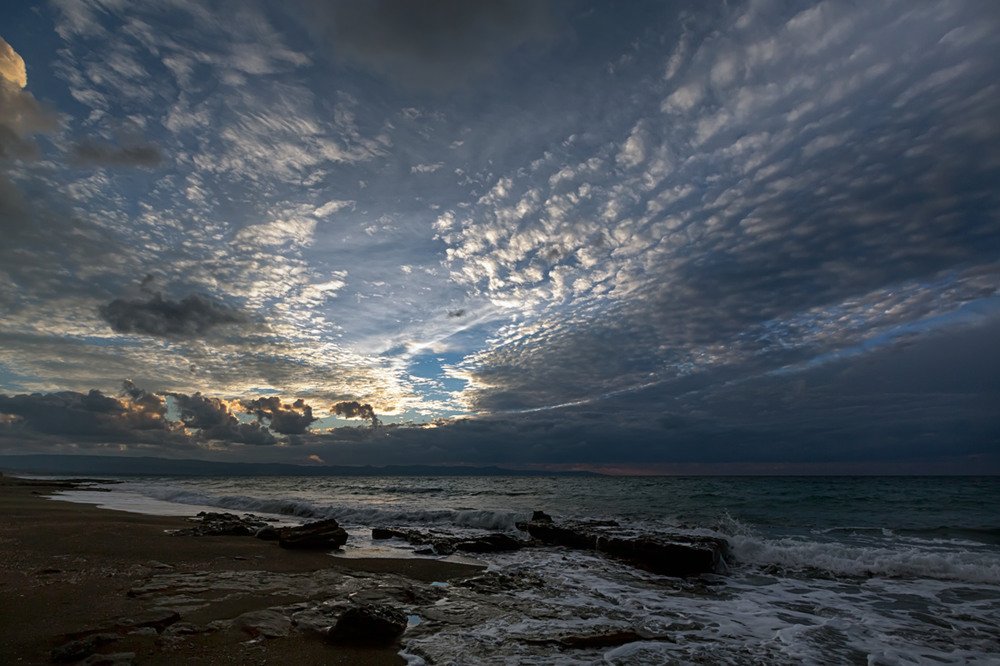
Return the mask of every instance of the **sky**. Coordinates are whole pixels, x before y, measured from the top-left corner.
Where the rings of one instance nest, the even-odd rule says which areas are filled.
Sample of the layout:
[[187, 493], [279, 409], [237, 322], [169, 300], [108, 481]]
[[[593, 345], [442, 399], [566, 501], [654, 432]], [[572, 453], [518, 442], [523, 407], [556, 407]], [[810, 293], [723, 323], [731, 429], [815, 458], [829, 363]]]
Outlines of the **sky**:
[[990, 0], [760, 0], [702, 1], [380, 0], [212, 1], [55, 0], [3, 3], [0, 25], [0, 453], [111, 454], [310, 464], [488, 464], [537, 469], [588, 469], [613, 473], [1000, 473], [1000, 5]]

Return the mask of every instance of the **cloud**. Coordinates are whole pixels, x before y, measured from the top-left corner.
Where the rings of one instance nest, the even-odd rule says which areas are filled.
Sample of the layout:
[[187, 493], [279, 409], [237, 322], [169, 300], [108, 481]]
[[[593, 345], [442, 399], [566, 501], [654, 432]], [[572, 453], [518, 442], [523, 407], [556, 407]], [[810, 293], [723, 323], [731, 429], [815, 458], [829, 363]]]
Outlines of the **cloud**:
[[0, 77], [5, 83], [15, 86], [20, 89], [26, 88], [27, 84], [26, 66], [23, 60], [6, 41], [0, 38]]
[[181, 420], [186, 427], [199, 429], [198, 438], [206, 440], [219, 440], [233, 443], [253, 445], [274, 445], [277, 441], [273, 434], [258, 423], [240, 423], [225, 401], [218, 398], [204, 396], [199, 393], [188, 395], [177, 393], [169, 393], [179, 407]]
[[[982, 23], [998, 28], [997, 15], [970, 1], [947, 9], [824, 3], [804, 12], [747, 5], [693, 15], [689, 27], [674, 26], [680, 47], [655, 69], [672, 73], [620, 111], [603, 108], [618, 137], [613, 144], [566, 141], [527, 168], [498, 169], [480, 188], [489, 194], [438, 215], [452, 279], [524, 318], [499, 334], [494, 345], [466, 358], [460, 367], [471, 380], [464, 397], [472, 410], [533, 409], [586, 400], [703, 371], [751, 375], [863, 343], [909, 323], [939, 317], [963, 307], [962, 293], [995, 294], [996, 281], [977, 291], [962, 270], [994, 263], [1000, 246], [994, 223], [1000, 204], [993, 182], [999, 175], [1000, 130], [989, 120], [1000, 113], [994, 80], [995, 50]], [[892, 40], [872, 37], [888, 30]], [[605, 168], [584, 169], [592, 160]], [[650, 48], [650, 61], [663, 55]]]
[[139, 167], [152, 169], [161, 165], [164, 160], [160, 146], [154, 142], [134, 142], [119, 146], [110, 143], [100, 142], [90, 139], [84, 139], [71, 146], [71, 152], [75, 162], [82, 165], [105, 167]]
[[415, 3], [404, 0], [374, 0], [370, 2], [325, 2], [321, 0], [302, 0], [309, 27], [317, 37], [332, 47], [337, 54], [349, 59], [408, 88], [439, 91], [453, 88], [490, 72], [501, 56], [525, 43], [542, 41], [551, 37], [555, 26], [549, 3], [541, 0], [491, 0], [487, 2], [466, 2], [462, 0], [431, 0]]
[[176, 424], [166, 419], [163, 412], [148, 403], [135, 402], [105, 395], [100, 391], [94, 389], [86, 393], [68, 391], [46, 394], [24, 394], [12, 396], [0, 395], [0, 414], [8, 415], [7, 423], [0, 427], [0, 438], [8, 439], [22, 437], [35, 440], [39, 436], [56, 436], [70, 440], [92, 443], [121, 443], [164, 442], [183, 443], [183, 437], [167, 437], [174, 434]]
[[179, 301], [165, 299], [158, 293], [151, 297], [139, 300], [116, 299], [100, 307], [99, 314], [117, 333], [134, 333], [167, 338], [190, 338], [203, 337], [213, 332], [216, 328], [248, 323], [249, 319], [245, 314], [226, 305], [213, 301], [204, 295], [193, 293]]
[[301, 398], [291, 403], [282, 403], [281, 399], [275, 396], [240, 401], [241, 408], [247, 413], [255, 415], [260, 421], [267, 420], [269, 428], [281, 434], [292, 435], [304, 434], [317, 418], [313, 416], [311, 407]]
[[32, 94], [24, 90], [27, 84], [26, 68], [23, 60], [4, 39], [0, 37], [0, 160], [35, 158], [38, 154], [38, 147], [29, 137], [33, 134], [55, 130], [57, 123], [54, 115], [37, 101]]
[[370, 404], [362, 404], [357, 401], [343, 401], [333, 405], [330, 409], [334, 414], [342, 416], [346, 418], [360, 418], [370, 420], [373, 428], [379, 426], [380, 422], [373, 408]]

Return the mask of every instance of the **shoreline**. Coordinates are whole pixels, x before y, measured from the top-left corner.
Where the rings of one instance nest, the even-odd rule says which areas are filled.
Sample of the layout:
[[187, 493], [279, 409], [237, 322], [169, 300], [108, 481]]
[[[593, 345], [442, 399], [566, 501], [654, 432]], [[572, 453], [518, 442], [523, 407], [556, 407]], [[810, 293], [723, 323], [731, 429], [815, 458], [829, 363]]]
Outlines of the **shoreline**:
[[[270, 662], [389, 665], [406, 663], [397, 653], [401, 646], [354, 646], [332, 643], [293, 629], [268, 638], [238, 618], [276, 607], [292, 608], [321, 605], [333, 612], [351, 601], [340, 597], [347, 583], [360, 583], [350, 597], [368, 602], [391, 601], [393, 593], [405, 599], [409, 580], [418, 584], [472, 577], [482, 572], [481, 566], [419, 558], [336, 558], [324, 552], [284, 550], [275, 544], [250, 537], [216, 536], [174, 536], [165, 531], [191, 526], [185, 518], [124, 512], [49, 497], [56, 491], [73, 489], [80, 482], [26, 479], [0, 475], [0, 549], [5, 553], [0, 568], [0, 592], [6, 600], [0, 607], [0, 655], [5, 663], [50, 663], [53, 649], [71, 640], [99, 632], [117, 637], [93, 652], [103, 654], [134, 653], [134, 663], [255, 664]], [[135, 626], [136, 618], [150, 618], [174, 605], [181, 616], [172, 630], [164, 626]], [[191, 586], [194, 580], [205, 581], [201, 587]]]

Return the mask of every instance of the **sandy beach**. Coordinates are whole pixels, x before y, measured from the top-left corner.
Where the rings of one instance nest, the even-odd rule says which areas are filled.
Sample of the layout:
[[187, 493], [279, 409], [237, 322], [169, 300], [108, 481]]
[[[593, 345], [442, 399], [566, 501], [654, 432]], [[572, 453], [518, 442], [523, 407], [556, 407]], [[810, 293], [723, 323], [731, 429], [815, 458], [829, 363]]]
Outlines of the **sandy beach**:
[[[427, 559], [342, 559], [320, 552], [284, 550], [274, 543], [248, 537], [218, 536], [173, 536], [168, 531], [191, 526], [185, 519], [112, 511], [48, 498], [53, 492], [67, 488], [66, 482], [30, 480], [1, 476], [0, 481], [0, 628], [0, 661], [9, 664], [52, 663], [53, 650], [87, 636], [100, 636], [94, 655], [128, 655], [118, 663], [151, 664], [261, 664], [268, 663], [403, 664], [395, 646], [359, 646], [329, 643], [321, 633], [350, 602], [404, 602], [432, 582], [473, 576], [482, 570], [474, 565]], [[277, 608], [300, 619], [287, 626], [267, 627], [268, 609]], [[108, 663], [94, 656], [79, 658], [78, 663]]]

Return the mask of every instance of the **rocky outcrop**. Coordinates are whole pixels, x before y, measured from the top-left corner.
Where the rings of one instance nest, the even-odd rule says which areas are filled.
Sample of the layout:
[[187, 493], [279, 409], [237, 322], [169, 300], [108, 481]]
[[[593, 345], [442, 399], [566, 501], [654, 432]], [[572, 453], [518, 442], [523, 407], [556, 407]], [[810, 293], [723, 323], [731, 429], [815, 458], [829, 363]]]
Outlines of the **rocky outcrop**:
[[251, 514], [246, 514], [242, 517], [231, 513], [201, 512], [191, 520], [197, 520], [198, 524], [193, 527], [175, 531], [173, 535], [180, 536], [253, 536], [268, 526], [267, 522]]
[[293, 549], [338, 549], [346, 543], [348, 536], [347, 532], [341, 528], [335, 519], [325, 519], [300, 526], [282, 528], [278, 530], [278, 543], [282, 548]]
[[570, 522], [557, 524], [547, 520], [533, 520], [517, 523], [517, 527], [545, 544], [597, 551], [627, 561], [636, 566], [664, 575], [676, 577], [696, 576], [705, 573], [723, 573], [726, 569], [724, 554], [729, 546], [723, 539], [680, 534], [626, 535], [615, 529], [619, 526], [614, 521]]
[[349, 609], [343, 613], [328, 634], [328, 639], [335, 642], [376, 645], [387, 645], [395, 642], [407, 627], [407, 615], [402, 611], [386, 604], [366, 604]]
[[495, 533], [472, 537], [456, 537], [415, 530], [404, 530], [393, 528], [373, 528], [372, 533], [373, 540], [400, 539], [414, 545], [431, 547], [423, 550], [418, 550], [416, 554], [437, 555], [449, 555], [456, 551], [460, 551], [472, 553], [487, 553], [517, 550], [523, 547], [523, 543], [507, 534]]

